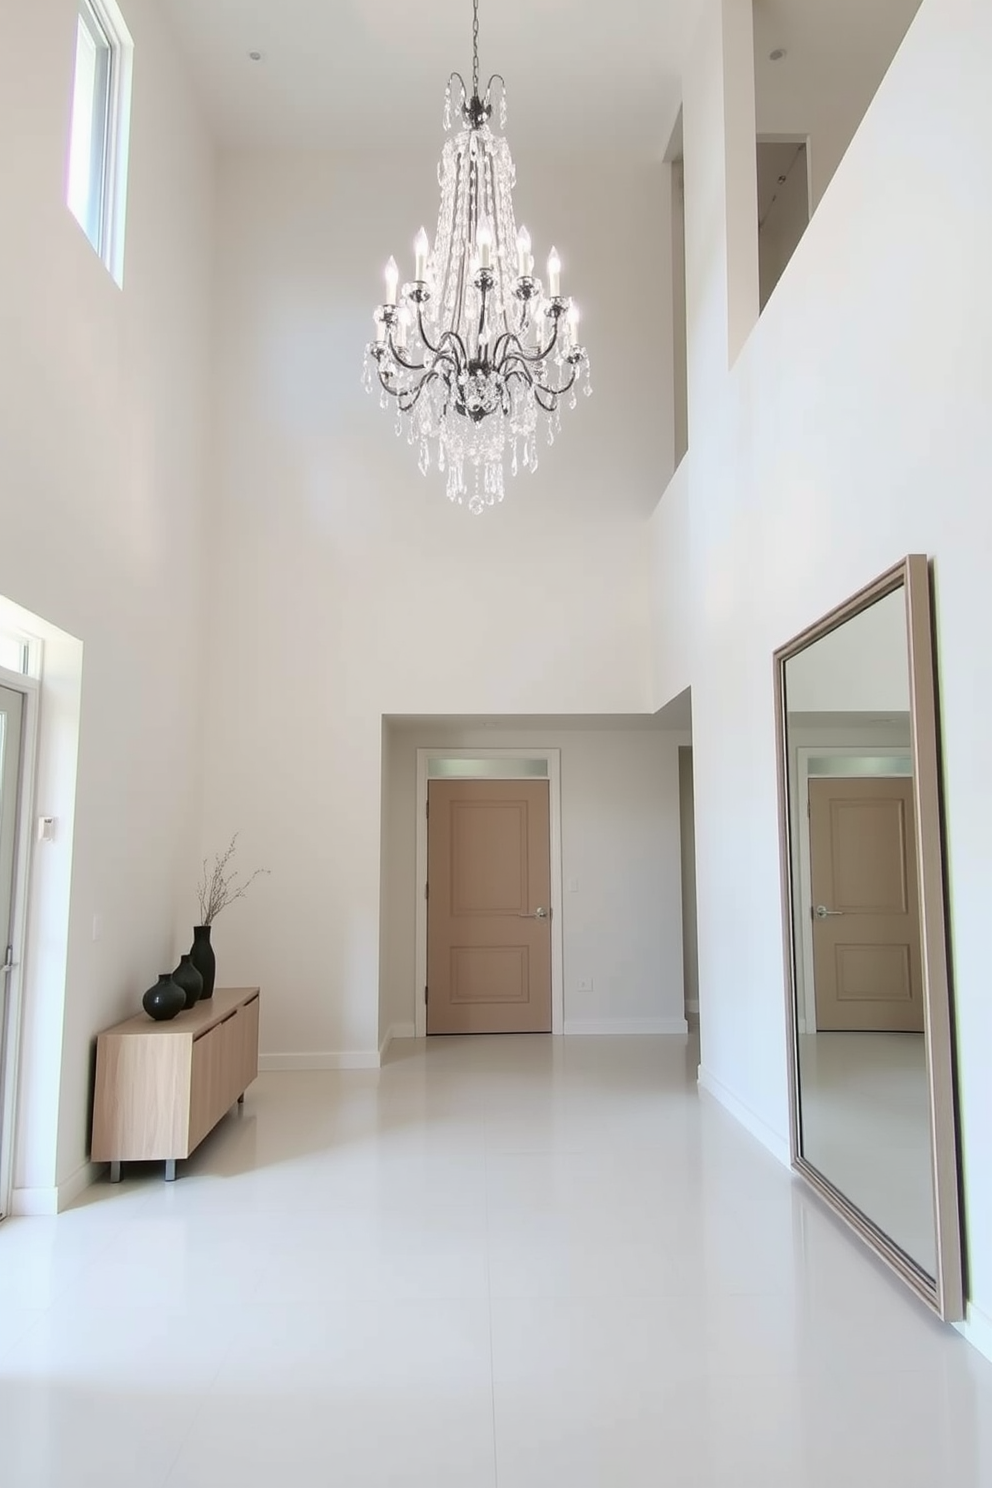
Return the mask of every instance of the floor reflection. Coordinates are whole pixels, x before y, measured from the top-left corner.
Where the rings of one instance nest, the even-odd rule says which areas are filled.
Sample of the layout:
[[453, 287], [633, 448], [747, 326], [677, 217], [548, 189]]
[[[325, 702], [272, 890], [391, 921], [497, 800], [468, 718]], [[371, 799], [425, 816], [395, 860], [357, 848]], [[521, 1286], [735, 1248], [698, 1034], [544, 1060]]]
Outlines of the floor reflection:
[[932, 1276], [936, 1265], [925, 1043], [923, 1034], [822, 1032], [798, 1036], [804, 1156], [875, 1224]]

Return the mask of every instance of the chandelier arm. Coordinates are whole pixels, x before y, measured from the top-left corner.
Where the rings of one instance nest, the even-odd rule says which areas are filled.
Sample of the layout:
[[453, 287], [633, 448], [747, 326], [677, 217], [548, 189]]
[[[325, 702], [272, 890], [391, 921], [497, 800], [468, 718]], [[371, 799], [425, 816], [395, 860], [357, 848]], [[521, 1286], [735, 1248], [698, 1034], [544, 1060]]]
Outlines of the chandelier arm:
[[[418, 305], [418, 329], [425, 346], [437, 358], [444, 356], [452, 358], [455, 372], [468, 361], [466, 349], [460, 335], [450, 328], [444, 331], [436, 346], [430, 341], [424, 323], [422, 306]], [[448, 344], [454, 342], [455, 348], [453, 354], [448, 348]]]
[[415, 389], [403, 389], [396, 395], [399, 403], [400, 411], [404, 413], [411, 413], [416, 406], [424, 392], [430, 383], [437, 379], [438, 375], [432, 371], [424, 378], [420, 382]]
[[540, 363], [528, 358], [521, 356], [516, 353], [512, 353], [504, 359], [503, 368], [515, 366], [519, 370], [524, 372], [532, 383], [544, 369]]
[[573, 364], [570, 368], [570, 375], [567, 381], [557, 388], [549, 386], [541, 381], [538, 377], [534, 377], [532, 385], [557, 401], [572, 389], [576, 381], [577, 375], [577, 366]]
[[[576, 382], [576, 374], [574, 368], [570, 380], [558, 388], [552, 388], [534, 378], [532, 385], [536, 400], [545, 411], [550, 413], [556, 410], [562, 397], [570, 391]], [[550, 408], [538, 397], [543, 392], [551, 401]]]
[[547, 346], [539, 355], [538, 360], [544, 360], [554, 350], [558, 343], [559, 337], [559, 327], [560, 317], [556, 316], [554, 322], [553, 332], [550, 340]]
[[388, 340], [388, 348], [392, 357], [398, 365], [409, 371], [427, 371], [426, 363], [415, 363], [407, 360], [396, 347], [394, 343], [392, 332], [391, 331]]
[[378, 375], [380, 383], [384, 391], [398, 400], [401, 396], [402, 390], [391, 383], [390, 379], [392, 374], [388, 371], [384, 372], [380, 364], [378, 368]]
[[517, 334], [509, 331], [501, 334], [497, 344], [497, 349], [503, 341], [507, 345], [502, 353], [495, 349], [493, 359], [498, 365], [500, 354], [506, 360], [512, 357], [519, 358], [532, 365], [536, 365], [545, 360], [554, 344], [546, 350], [539, 350], [529, 351], [524, 347]]

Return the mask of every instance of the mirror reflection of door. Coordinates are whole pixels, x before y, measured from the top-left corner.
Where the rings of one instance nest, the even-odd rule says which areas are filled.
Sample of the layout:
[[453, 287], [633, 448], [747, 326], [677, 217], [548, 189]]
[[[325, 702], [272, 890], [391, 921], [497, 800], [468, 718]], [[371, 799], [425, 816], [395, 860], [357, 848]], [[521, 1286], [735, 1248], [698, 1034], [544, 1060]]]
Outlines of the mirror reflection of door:
[[924, 1032], [920, 930], [911, 778], [823, 779], [809, 780], [809, 812], [813, 951], [816, 1025], [818, 1031]]

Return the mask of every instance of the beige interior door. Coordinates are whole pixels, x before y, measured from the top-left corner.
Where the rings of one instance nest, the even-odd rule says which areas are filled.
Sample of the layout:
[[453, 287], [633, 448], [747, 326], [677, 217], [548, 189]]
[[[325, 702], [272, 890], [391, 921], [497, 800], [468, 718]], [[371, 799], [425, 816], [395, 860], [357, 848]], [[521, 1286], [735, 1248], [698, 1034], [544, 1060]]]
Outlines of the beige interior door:
[[912, 779], [911, 778], [810, 779], [809, 786], [814, 975], [817, 1030], [923, 1032], [922, 969]]
[[552, 1025], [550, 886], [550, 810], [548, 781], [437, 780], [428, 786], [428, 853], [427, 1034], [549, 1033]]

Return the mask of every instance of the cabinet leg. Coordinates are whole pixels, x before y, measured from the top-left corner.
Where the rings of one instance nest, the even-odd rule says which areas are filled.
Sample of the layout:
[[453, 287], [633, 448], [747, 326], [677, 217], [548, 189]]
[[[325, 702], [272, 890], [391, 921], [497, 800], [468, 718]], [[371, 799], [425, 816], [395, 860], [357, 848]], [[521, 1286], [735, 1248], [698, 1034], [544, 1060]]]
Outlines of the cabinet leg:
[[164, 1177], [166, 1182], [172, 1182], [176, 1181], [176, 1159], [168, 1159], [165, 1163], [165, 1173]]
[[121, 1182], [121, 1171], [122, 1165], [120, 1161], [112, 1161], [110, 1165], [110, 1182], [116, 1184]]
[[237, 1103], [239, 1107], [243, 1107], [245, 1102], [245, 1095], [243, 1091], [242, 1094], [238, 1097], [238, 1101]]

